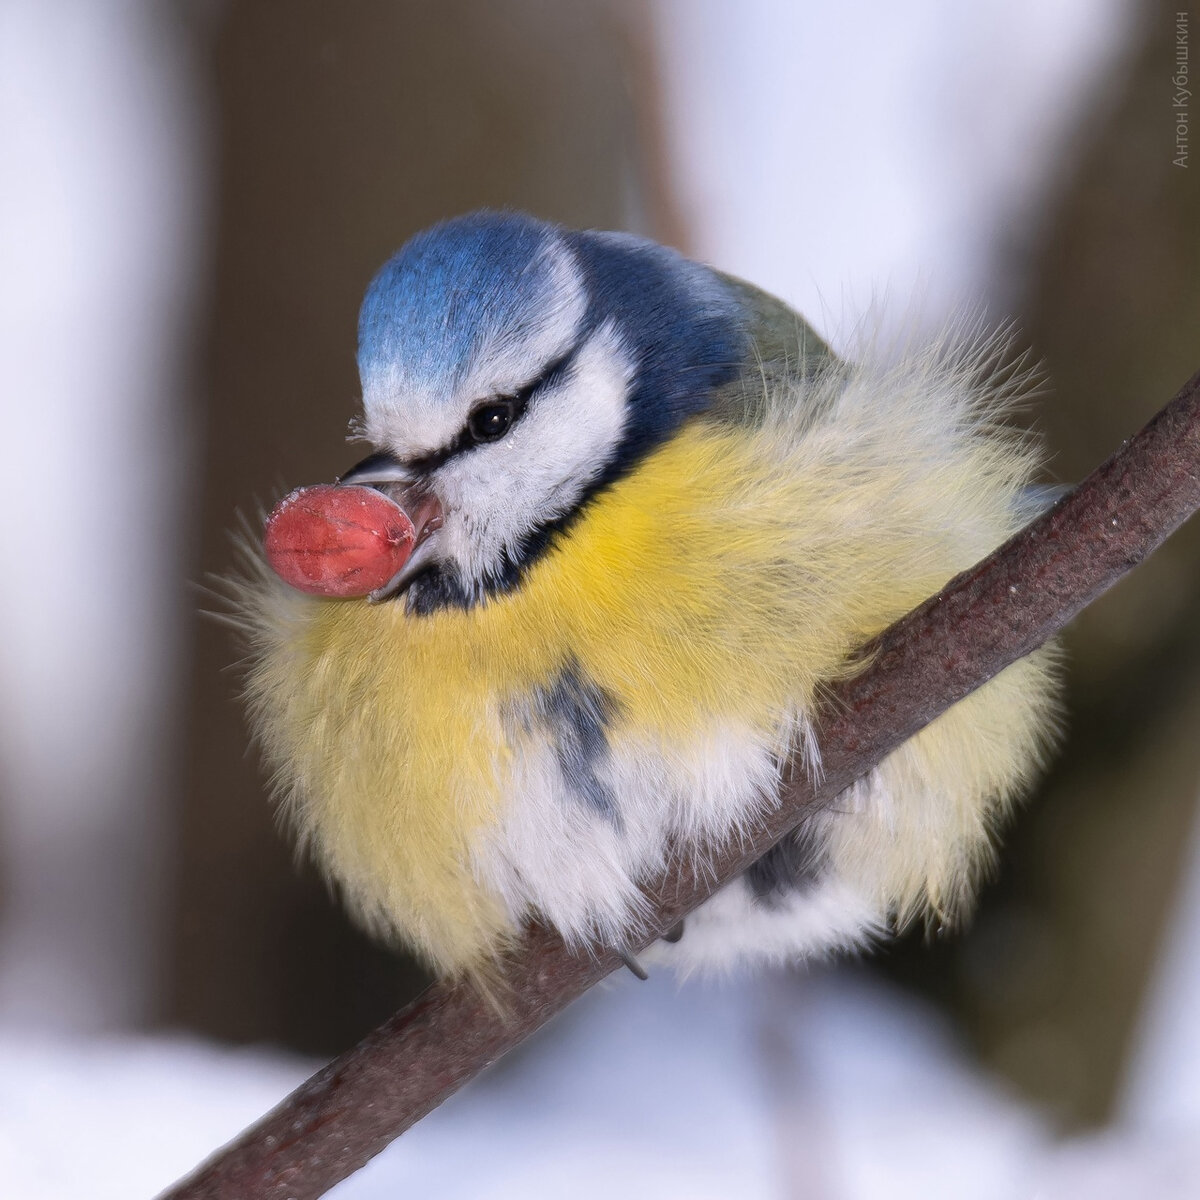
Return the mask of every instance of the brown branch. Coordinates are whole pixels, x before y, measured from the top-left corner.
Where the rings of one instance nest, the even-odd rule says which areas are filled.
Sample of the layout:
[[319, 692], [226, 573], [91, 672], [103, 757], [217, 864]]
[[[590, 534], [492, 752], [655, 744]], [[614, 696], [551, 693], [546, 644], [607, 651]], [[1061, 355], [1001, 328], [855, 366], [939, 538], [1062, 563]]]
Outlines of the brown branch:
[[[699, 871], [687, 860], [647, 890], [656, 906], [658, 931], [667, 930], [771, 847], [797, 823], [805, 806], [832, 798], [949, 706], [1058, 632], [1077, 613], [1149, 554], [1200, 505], [1200, 373], [1141, 432], [1057, 506], [880, 636], [865, 670], [831, 689], [818, 730], [824, 769], [822, 785], [814, 787], [799, 775], [753, 839], [716, 849]], [[504, 1018], [466, 984], [438, 984], [332, 1063], [162, 1198], [166, 1200], [313, 1200], [354, 1171], [442, 1101], [620, 964], [614, 954], [574, 955], [550, 930], [529, 930], [507, 965], [511, 989]]]

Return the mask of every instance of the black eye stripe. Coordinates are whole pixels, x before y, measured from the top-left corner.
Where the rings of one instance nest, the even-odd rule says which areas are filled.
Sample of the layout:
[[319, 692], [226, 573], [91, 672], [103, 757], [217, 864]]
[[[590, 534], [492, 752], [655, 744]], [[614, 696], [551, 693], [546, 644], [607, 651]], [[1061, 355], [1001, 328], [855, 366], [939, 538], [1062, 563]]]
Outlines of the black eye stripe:
[[488, 439], [480, 439], [473, 435], [471, 429], [472, 418], [483, 409], [496, 405], [508, 404], [512, 417], [505, 432], [515, 426], [525, 412], [533, 396], [545, 387], [560, 381], [571, 369], [579, 349], [577, 344], [547, 365], [541, 374], [514, 394], [490, 398], [475, 406], [468, 418], [467, 424], [449, 444], [426, 455], [402, 460], [403, 466], [416, 472], [427, 473], [438, 468], [450, 459], [479, 445], [491, 444]]

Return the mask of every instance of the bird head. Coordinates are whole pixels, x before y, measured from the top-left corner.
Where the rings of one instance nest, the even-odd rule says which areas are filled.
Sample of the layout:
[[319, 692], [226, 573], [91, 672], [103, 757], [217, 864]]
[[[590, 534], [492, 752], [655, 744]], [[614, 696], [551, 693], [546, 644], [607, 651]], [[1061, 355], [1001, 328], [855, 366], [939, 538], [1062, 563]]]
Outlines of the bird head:
[[419, 517], [417, 548], [387, 591], [388, 598], [405, 595], [410, 611], [430, 611], [449, 604], [468, 607], [517, 584], [524, 569], [549, 547], [596, 491], [616, 480], [710, 403], [715, 390], [740, 372], [746, 353], [741, 304], [718, 274], [662, 246], [626, 235], [570, 231], [527, 216], [483, 211], [443, 223], [411, 239], [379, 272], [367, 290], [359, 319], [358, 360], [363, 396], [362, 432], [375, 450], [340, 481], [381, 488]]

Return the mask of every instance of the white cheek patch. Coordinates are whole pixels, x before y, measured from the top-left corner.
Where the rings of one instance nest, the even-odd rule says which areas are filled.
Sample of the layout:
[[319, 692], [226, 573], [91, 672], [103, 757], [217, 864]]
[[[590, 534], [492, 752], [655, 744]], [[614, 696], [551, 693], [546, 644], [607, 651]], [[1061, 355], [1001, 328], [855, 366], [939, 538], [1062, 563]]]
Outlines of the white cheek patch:
[[494, 444], [477, 447], [441, 468], [435, 477], [446, 511], [442, 534], [442, 556], [454, 559], [466, 580], [478, 582], [496, 571], [507, 553], [515, 553], [532, 530], [569, 512], [586, 489], [610, 461], [624, 429], [633, 365], [613, 325], [605, 324], [594, 333], [576, 355], [573, 366], [560, 384], [537, 394], [509, 435]]
[[[473, 406], [490, 398], [513, 394], [528, 385], [548, 365], [566, 353], [575, 342], [588, 305], [581, 272], [567, 247], [553, 241], [527, 269], [543, 276], [539, 284], [543, 298], [524, 323], [489, 330], [481, 321], [481, 341], [465, 364], [448, 364], [446, 379], [434, 383], [410, 377], [402, 360], [380, 368], [363, 378], [364, 431], [369, 441], [405, 457], [421, 457], [449, 445], [461, 431]], [[431, 328], [429, 337], [439, 337], [439, 331]]]

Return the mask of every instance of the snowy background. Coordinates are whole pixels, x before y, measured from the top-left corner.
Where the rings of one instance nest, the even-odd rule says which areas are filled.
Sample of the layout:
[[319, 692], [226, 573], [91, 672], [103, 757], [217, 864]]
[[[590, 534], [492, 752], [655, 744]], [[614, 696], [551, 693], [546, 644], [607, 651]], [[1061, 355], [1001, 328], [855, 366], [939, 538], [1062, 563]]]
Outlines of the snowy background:
[[[197, 671], [189, 641], [200, 505], [222, 445], [204, 406], [222, 371], [203, 367], [228, 311], [220, 266], [248, 235], [231, 206], [229, 71], [237, 59], [235, 5], [181, 8], [131, 0], [4, 0], [0, 16], [0, 358], [4, 372], [0, 492], [0, 912], [0, 1179], [20, 1198], [150, 1196], [271, 1105], [318, 1064], [293, 1049], [224, 1044], [210, 1035], [244, 1027], [240, 1041], [288, 1043], [286, 1028], [205, 1015], [206, 989], [233, 975], [183, 935], [206, 909], [187, 885], [190, 845], [184, 742], [199, 721], [188, 697]], [[981, 1063], [954, 1012], [854, 964], [713, 987], [621, 979], [598, 991], [335, 1192], [338, 1197], [576, 1195], [795, 1197], [1192, 1196], [1200, 1179], [1200, 844], [1172, 887], [1168, 916], [1141, 939], [1154, 944], [1103, 1121], [1087, 1129]], [[1123, 0], [803, 3], [711, 0], [612, 7], [631, 77], [612, 84], [635, 108], [640, 130], [612, 223], [658, 234], [793, 301], [837, 341], [865, 318], [895, 320], [915, 294], [931, 326], [963, 302], [986, 302], [1001, 316], [1022, 304], [1028, 251], [1077, 145], [1098, 125], [1154, 11]], [[472, 176], [461, 112], [430, 109], [438, 154], [397, 168], [415, 193], [427, 169]], [[309, 281], [316, 290], [340, 235], [316, 233]], [[261, 495], [295, 464], [263, 460], [255, 486]], [[316, 39], [321, 63], [345, 56], [331, 27]], [[249, 304], [237, 317], [249, 341], [262, 312]], [[526, 2], [505, 15], [536, 24], [546, 13]], [[506, 203], [441, 183], [441, 194]], [[554, 24], [535, 55], [555, 56]], [[1168, 397], [1142, 397], [1143, 416]], [[217, 752], [242, 758], [243, 740]]]

